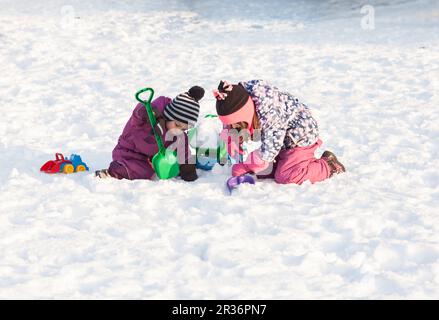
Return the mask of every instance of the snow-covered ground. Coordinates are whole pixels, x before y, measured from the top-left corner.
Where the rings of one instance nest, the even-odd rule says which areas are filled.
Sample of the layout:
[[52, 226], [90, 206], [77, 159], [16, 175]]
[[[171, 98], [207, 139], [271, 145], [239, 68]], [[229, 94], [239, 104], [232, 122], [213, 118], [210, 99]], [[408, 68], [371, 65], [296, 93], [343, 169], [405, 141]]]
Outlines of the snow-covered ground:
[[[224, 299], [295, 298], [439, 298], [439, 4], [436, 0], [314, 1], [103, 1], [46, 1], [0, 0], [0, 298], [220, 298]], [[190, 184], [179, 181], [98, 181], [91, 172], [68, 175], [44, 175], [38, 169], [57, 152], [80, 154], [93, 171], [107, 166], [118, 137], [135, 104], [134, 94], [140, 87], [153, 86], [158, 94], [172, 97], [197, 83], [210, 91], [223, 78], [234, 82], [261, 77], [298, 96], [311, 107], [318, 120], [324, 147], [334, 151], [346, 165], [349, 172], [315, 185], [280, 185], [264, 180], [253, 186], [244, 186], [230, 197], [223, 186], [231, 168], [216, 166], [212, 172], [199, 172], [200, 180]], [[375, 29], [361, 28], [369, 8], [366, 3], [375, 9]], [[204, 113], [214, 113], [214, 98], [208, 93], [201, 103]]]

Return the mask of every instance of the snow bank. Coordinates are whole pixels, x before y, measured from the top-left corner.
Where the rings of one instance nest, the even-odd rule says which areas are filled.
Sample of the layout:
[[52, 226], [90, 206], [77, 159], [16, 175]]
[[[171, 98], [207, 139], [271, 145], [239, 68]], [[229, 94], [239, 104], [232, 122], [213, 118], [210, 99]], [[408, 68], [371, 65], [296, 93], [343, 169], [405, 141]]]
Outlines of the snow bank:
[[[63, 1], [26, 2], [1, 0], [0, 29], [0, 104], [2, 112], [0, 128], [0, 298], [189, 298], [439, 298], [439, 217], [439, 142], [439, 75], [438, 4], [434, 1], [393, 1], [388, 5], [375, 1], [375, 30], [361, 30], [360, 2], [336, 2], [335, 9], [307, 7], [306, 1], [275, 2], [265, 15], [262, 0], [244, 6], [245, 19], [235, 10], [225, 21], [226, 10], [216, 9], [213, 2], [172, 1], [160, 4], [149, 2], [70, 1], [67, 7]], [[158, 94], [172, 97], [196, 84], [206, 88], [206, 97], [201, 103], [204, 113], [214, 113], [214, 100], [209, 93], [222, 78], [235, 81], [262, 77], [297, 95], [311, 107], [320, 127], [323, 146], [337, 153], [349, 172], [315, 185], [280, 185], [267, 181], [240, 188], [231, 198], [223, 187], [231, 168], [216, 166], [212, 172], [201, 172], [199, 181], [189, 184], [182, 181], [98, 181], [89, 172], [66, 176], [41, 174], [38, 167], [57, 153], [78, 153], [93, 170], [106, 167], [111, 160], [111, 152], [135, 104], [134, 93], [141, 87], [152, 85]]]

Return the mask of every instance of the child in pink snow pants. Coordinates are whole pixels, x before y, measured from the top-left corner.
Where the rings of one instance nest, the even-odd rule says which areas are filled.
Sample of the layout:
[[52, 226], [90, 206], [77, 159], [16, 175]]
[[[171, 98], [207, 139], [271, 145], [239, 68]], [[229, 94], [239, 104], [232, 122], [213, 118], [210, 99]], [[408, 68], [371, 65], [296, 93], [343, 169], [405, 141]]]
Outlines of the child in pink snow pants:
[[280, 152], [276, 159], [276, 168], [274, 172], [274, 178], [277, 183], [284, 184], [294, 183], [297, 184], [301, 184], [308, 179], [312, 183], [318, 182], [326, 179], [331, 176], [331, 169], [325, 159], [316, 159], [314, 154], [316, 149], [323, 143], [320, 139], [315, 143], [308, 147], [298, 147]]
[[[238, 176], [253, 172], [260, 178], [273, 178], [279, 184], [300, 184], [308, 180], [312, 183], [318, 182], [345, 171], [344, 166], [331, 151], [325, 151], [319, 159], [315, 158], [315, 150], [323, 143], [319, 137], [318, 126], [308, 107], [291, 94], [284, 92], [262, 80], [252, 80], [234, 85], [222, 80], [214, 94], [217, 100], [216, 107], [219, 118], [225, 127], [229, 153], [233, 156], [237, 153], [242, 153], [243, 131], [250, 137], [260, 136], [261, 147], [249, 154], [245, 161], [232, 165], [232, 176]], [[239, 140], [233, 139], [231, 132], [238, 133]]]

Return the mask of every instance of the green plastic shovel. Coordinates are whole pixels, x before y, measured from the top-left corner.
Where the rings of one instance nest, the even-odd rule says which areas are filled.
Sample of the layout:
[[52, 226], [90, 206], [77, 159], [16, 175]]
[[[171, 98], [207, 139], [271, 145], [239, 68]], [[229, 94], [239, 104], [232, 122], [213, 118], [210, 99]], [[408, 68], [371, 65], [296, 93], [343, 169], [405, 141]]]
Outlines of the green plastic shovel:
[[[155, 127], [157, 123], [157, 119], [155, 117], [151, 106], [151, 102], [155, 91], [151, 88], [145, 88], [138, 91], [135, 96], [137, 101], [141, 103], [145, 106], [151, 125], [159, 151], [153, 156], [152, 160], [152, 164], [156, 174], [157, 174], [158, 178], [163, 180], [168, 179], [175, 177], [179, 175], [179, 167], [178, 158], [176, 152], [174, 151], [167, 150], [164, 146], [163, 142], [160, 135], [156, 132]], [[140, 95], [145, 92], [149, 92], [150, 94], [148, 100], [141, 100]]]

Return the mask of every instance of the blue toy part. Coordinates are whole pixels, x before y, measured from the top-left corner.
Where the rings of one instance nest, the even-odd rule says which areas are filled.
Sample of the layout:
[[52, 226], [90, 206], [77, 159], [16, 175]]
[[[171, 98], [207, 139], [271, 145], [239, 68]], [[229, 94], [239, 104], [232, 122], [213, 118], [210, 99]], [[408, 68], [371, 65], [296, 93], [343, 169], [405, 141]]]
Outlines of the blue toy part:
[[208, 171], [212, 170], [212, 169], [217, 162], [217, 159], [204, 156], [198, 156], [197, 159], [196, 164], [196, 168]]
[[220, 143], [218, 149], [206, 148], [197, 148], [196, 161], [196, 167], [203, 170], [208, 171], [212, 170], [213, 167], [218, 163], [222, 165], [227, 161], [227, 153], [225, 149], [224, 144]]
[[217, 152], [216, 150], [201, 148], [197, 148], [196, 161], [196, 168], [201, 169], [206, 171], [210, 171], [218, 161], [217, 156]]
[[69, 161], [71, 161], [73, 166], [74, 166], [76, 172], [78, 167], [79, 166], [81, 165], [84, 166], [87, 171], [89, 171], [89, 167], [83, 162], [80, 156], [76, 154], [72, 154], [69, 159]]

